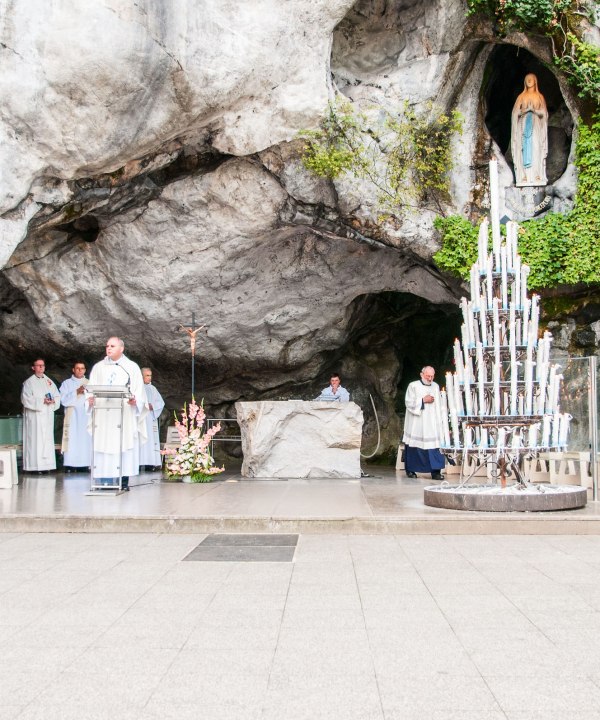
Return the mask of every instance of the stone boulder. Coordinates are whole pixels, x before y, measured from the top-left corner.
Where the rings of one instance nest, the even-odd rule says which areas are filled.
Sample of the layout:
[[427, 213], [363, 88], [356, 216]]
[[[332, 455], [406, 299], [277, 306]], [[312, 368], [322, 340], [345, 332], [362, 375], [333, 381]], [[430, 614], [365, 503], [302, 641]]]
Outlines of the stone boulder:
[[318, 478], [360, 478], [360, 453], [363, 417], [360, 407], [352, 402], [341, 403], [313, 401], [290, 400], [285, 402], [236, 402], [237, 417], [242, 436], [243, 463], [241, 472], [244, 477]]

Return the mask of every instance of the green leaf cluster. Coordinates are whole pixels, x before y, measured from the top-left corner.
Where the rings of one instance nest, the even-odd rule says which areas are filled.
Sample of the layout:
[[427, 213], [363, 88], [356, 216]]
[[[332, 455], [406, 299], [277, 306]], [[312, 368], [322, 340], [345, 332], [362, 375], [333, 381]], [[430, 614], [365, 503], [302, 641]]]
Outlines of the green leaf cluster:
[[305, 167], [315, 174], [332, 180], [346, 174], [369, 181], [377, 188], [379, 201], [387, 215], [397, 215], [405, 208], [412, 205], [423, 204], [443, 214], [443, 203], [448, 195], [449, 171], [452, 167], [451, 144], [452, 133], [462, 132], [462, 116], [456, 110], [446, 114], [430, 104], [421, 115], [406, 103], [400, 115], [394, 115], [382, 108], [377, 107], [374, 122], [347, 100], [339, 98], [335, 103], [330, 103], [318, 129], [313, 131], [302, 131], [299, 136], [305, 141], [302, 159]]
[[[560, 284], [600, 283], [600, 178], [600, 115], [595, 117], [592, 127], [580, 124], [575, 161], [579, 171], [578, 185], [573, 209], [567, 213], [550, 213], [542, 218], [529, 220], [521, 224], [519, 240], [519, 250], [524, 262], [530, 266], [531, 271], [528, 284], [530, 288], [553, 287]], [[442, 235], [442, 249], [434, 255], [434, 260], [441, 269], [466, 279], [472, 264], [476, 259], [478, 229], [460, 215], [436, 219], [435, 225]]]
[[486, 15], [493, 20], [495, 29], [499, 35], [503, 36], [512, 31], [541, 33], [549, 38], [552, 44], [553, 60], [558, 69], [564, 74], [570, 83], [577, 87], [579, 96], [590, 98], [596, 105], [600, 96], [600, 56], [598, 48], [582, 39], [580, 27], [582, 18], [592, 18], [595, 3], [585, 0], [467, 0], [468, 14], [473, 15], [479, 13]]

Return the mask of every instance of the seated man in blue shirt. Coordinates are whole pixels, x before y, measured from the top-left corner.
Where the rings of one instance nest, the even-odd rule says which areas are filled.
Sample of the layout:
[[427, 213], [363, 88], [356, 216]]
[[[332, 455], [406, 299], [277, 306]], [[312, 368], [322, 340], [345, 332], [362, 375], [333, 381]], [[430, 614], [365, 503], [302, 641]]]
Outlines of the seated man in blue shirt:
[[323, 389], [317, 400], [326, 401], [349, 402], [350, 398], [349, 393], [341, 384], [340, 376], [337, 374], [333, 374], [330, 379], [330, 386]]

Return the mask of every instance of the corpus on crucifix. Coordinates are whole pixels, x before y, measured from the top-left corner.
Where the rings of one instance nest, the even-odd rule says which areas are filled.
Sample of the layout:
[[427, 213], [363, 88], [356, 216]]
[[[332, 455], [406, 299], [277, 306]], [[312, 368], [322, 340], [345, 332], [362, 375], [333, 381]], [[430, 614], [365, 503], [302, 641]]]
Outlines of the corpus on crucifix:
[[187, 333], [190, 338], [191, 360], [191, 389], [192, 397], [194, 397], [195, 389], [195, 359], [196, 339], [197, 333], [203, 330], [207, 333], [207, 326], [204, 324], [197, 327], [195, 320], [195, 313], [192, 313], [192, 321], [191, 326], [184, 326], [180, 324], [178, 329]]

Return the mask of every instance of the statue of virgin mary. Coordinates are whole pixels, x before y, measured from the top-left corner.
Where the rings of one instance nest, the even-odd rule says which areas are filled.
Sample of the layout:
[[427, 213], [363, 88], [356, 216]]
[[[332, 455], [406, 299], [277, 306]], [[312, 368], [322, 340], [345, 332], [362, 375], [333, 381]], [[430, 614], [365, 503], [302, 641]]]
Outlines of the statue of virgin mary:
[[524, 84], [524, 90], [518, 96], [512, 111], [511, 140], [511, 148], [517, 187], [534, 186], [543, 186], [547, 185], [546, 170], [546, 160], [548, 148], [547, 134], [548, 114], [544, 97], [538, 90], [537, 77], [532, 73], [525, 75]]

